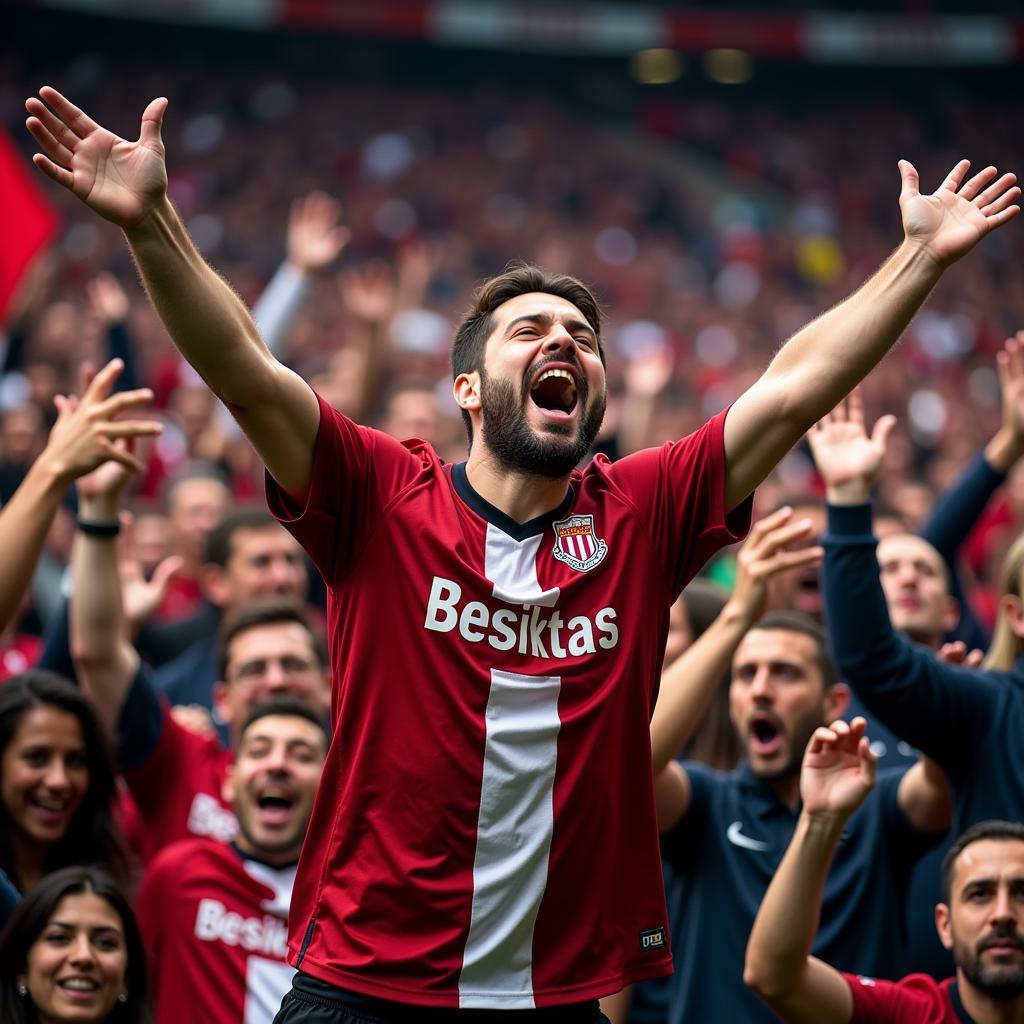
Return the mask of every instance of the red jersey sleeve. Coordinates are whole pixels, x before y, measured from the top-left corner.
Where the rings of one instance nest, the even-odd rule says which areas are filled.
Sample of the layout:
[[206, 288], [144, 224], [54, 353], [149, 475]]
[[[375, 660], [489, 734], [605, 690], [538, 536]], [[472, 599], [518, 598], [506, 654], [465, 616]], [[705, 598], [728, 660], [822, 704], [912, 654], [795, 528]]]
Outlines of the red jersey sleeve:
[[317, 395], [320, 408], [320, 422], [314, 448], [310, 487], [304, 503], [293, 500], [268, 474], [266, 478], [267, 502], [272, 513], [299, 541], [329, 585], [339, 581], [364, 548], [365, 540], [380, 521], [390, 502], [423, 473], [424, 460], [437, 459], [428, 445], [418, 441], [402, 443], [377, 430], [357, 425]]
[[[179, 725], [174, 719], [165, 700], [160, 702], [163, 719], [160, 741], [146, 761], [137, 767], [124, 771], [123, 776], [137, 809], [140, 858], [146, 863], [165, 845], [187, 837], [195, 831], [191, 820], [193, 804], [198, 794], [208, 794], [208, 803], [224, 806], [221, 791], [224, 769], [230, 756], [215, 738], [198, 735]], [[231, 838], [225, 823], [208, 822], [198, 832], [224, 839]], [[233, 814], [228, 817], [233, 825]]]
[[666, 554], [667, 579], [673, 598], [717, 550], [743, 538], [750, 526], [752, 495], [731, 512], [725, 508], [725, 475], [724, 428], [727, 410], [716, 416], [698, 430], [677, 441], [630, 455], [606, 467], [607, 476], [633, 505], [645, 524], [655, 549]]
[[956, 1024], [957, 1020], [947, 993], [943, 987], [928, 975], [918, 974], [910, 975], [897, 982], [887, 981], [849, 974], [843, 974], [853, 997], [854, 1009], [850, 1024], [945, 1024]]

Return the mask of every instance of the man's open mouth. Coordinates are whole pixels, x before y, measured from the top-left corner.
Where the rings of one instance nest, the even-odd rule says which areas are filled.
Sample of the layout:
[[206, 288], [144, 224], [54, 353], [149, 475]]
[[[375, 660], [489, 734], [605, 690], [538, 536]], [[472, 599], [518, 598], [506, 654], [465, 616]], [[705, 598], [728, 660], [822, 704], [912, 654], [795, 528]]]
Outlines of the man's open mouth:
[[538, 375], [530, 388], [529, 395], [534, 404], [546, 412], [566, 416], [571, 415], [578, 403], [578, 391], [575, 378], [569, 370], [555, 367], [551, 367]]
[[259, 791], [256, 798], [259, 819], [266, 825], [272, 825], [283, 824], [289, 820], [296, 798], [294, 793], [288, 787], [268, 786]]
[[774, 717], [766, 713], [760, 712], [753, 715], [749, 724], [750, 747], [753, 752], [762, 757], [768, 757], [777, 753], [782, 744], [782, 732]]

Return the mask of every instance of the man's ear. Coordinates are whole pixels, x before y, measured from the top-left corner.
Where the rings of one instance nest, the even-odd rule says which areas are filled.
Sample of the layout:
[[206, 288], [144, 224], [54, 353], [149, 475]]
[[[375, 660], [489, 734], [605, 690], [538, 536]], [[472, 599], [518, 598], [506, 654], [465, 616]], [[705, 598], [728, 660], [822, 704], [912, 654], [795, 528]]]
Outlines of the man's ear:
[[456, 402], [460, 408], [469, 411], [479, 410], [481, 406], [480, 397], [480, 385], [479, 374], [476, 370], [471, 372], [458, 374], [453, 383], [453, 392]]
[[848, 710], [851, 698], [851, 692], [849, 686], [845, 683], [840, 682], [835, 684], [827, 689], [824, 697], [825, 723], [829, 723], [843, 717]]
[[953, 946], [953, 940], [949, 907], [943, 903], [938, 903], [935, 908], [935, 922], [937, 931], [942, 945], [948, 950], [952, 950]]
[[199, 574], [200, 587], [204, 595], [210, 602], [218, 607], [224, 607], [227, 603], [229, 595], [225, 570], [219, 565], [215, 563], [207, 563], [201, 567]]
[[1004, 594], [1000, 601], [1000, 610], [1005, 616], [1012, 631], [1017, 637], [1024, 638], [1024, 606], [1020, 597], [1014, 594]]
[[227, 766], [227, 769], [224, 774], [221, 787], [221, 796], [223, 801], [229, 806], [233, 806], [235, 795], [234, 773], [235, 767], [233, 763]]

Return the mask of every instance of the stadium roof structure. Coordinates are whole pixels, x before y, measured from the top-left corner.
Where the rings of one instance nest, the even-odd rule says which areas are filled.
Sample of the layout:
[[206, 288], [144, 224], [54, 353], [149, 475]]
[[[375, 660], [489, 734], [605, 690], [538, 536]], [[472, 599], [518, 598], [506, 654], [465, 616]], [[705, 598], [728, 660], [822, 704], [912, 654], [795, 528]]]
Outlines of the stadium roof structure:
[[735, 49], [759, 58], [791, 59], [824, 65], [953, 66], [1010, 65], [1024, 58], [1024, 18], [994, 13], [914, 13], [814, 11], [778, 12], [732, 10], [706, 11], [620, 2], [573, 2], [530, 5], [517, 0], [376, 0], [372, 3], [331, 0], [123, 0], [36, 0], [36, 6], [109, 16], [266, 30], [302, 29], [341, 35], [387, 38], [474, 49], [612, 55], [662, 48], [685, 54], [699, 54], [718, 49]]

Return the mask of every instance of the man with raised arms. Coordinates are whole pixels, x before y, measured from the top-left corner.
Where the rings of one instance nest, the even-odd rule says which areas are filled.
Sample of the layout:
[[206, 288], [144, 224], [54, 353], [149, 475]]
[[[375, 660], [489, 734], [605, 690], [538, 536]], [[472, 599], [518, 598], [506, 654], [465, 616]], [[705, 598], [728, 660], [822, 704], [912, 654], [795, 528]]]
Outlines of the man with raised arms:
[[232, 412], [266, 463], [270, 506], [308, 550], [329, 586], [334, 735], [296, 880], [289, 954], [299, 972], [277, 1021], [409, 1020], [410, 1007], [434, 1008], [430, 1020], [462, 1020], [461, 1011], [502, 1010], [504, 1019], [600, 1021], [597, 997], [671, 969], [651, 782], [648, 722], [656, 694], [670, 604], [711, 553], [746, 530], [751, 491], [809, 427], [855, 385], [894, 343], [946, 267], [1019, 211], [1014, 177], [989, 167], [969, 179], [962, 160], [933, 195], [920, 194], [916, 169], [902, 161], [904, 242], [859, 292], [796, 334], [747, 393], [692, 436], [611, 464], [600, 458], [576, 472], [602, 421], [606, 387], [598, 305], [576, 279], [521, 267], [484, 284], [453, 345], [454, 393], [471, 434], [468, 462], [444, 467], [427, 444], [395, 441], [339, 415], [266, 349], [245, 307], [196, 251], [169, 199], [160, 128], [168, 101], [150, 102], [137, 143], [118, 139], [52, 88], [27, 103], [40, 169], [124, 230], [152, 300], [178, 347]]

